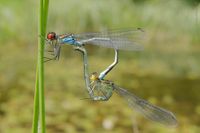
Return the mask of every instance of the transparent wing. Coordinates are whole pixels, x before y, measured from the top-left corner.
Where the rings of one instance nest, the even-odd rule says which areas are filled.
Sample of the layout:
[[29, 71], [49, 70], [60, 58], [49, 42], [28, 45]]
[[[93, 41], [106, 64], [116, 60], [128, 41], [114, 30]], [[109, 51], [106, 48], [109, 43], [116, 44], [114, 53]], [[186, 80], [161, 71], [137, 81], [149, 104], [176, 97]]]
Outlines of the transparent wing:
[[94, 96], [95, 98], [96, 96], [96, 100], [98, 99], [99, 101], [103, 101], [107, 100], [112, 96], [113, 92], [113, 87], [110, 81], [106, 80], [97, 80], [99, 81], [95, 81], [91, 83], [90, 84], [91, 89], [92, 87], [92, 92]]
[[98, 33], [86, 33], [82, 34], [74, 35], [75, 39], [81, 43], [82, 44], [90, 44], [100, 46], [117, 49], [128, 50], [136, 51], [139, 50], [143, 50], [143, 46], [139, 43], [143, 40], [144, 32], [141, 28], [137, 28], [139, 29], [120, 30], [115, 30], [106, 32]]
[[156, 106], [138, 97], [124, 89], [116, 86], [115, 89], [115, 91], [125, 99], [126, 99], [130, 107], [134, 109], [145, 116], [147, 118], [153, 121], [163, 124], [167, 126], [175, 126], [177, 125], [177, 121], [175, 115], [174, 117], [173, 113], [162, 108]]

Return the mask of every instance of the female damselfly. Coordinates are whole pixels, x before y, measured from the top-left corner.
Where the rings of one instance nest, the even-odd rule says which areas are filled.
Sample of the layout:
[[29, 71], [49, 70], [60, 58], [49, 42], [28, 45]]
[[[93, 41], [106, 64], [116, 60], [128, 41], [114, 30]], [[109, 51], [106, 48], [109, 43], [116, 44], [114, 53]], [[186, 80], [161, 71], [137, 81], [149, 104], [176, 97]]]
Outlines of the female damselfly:
[[100, 79], [97, 73], [92, 73], [92, 74], [89, 78], [88, 72], [88, 68], [87, 53], [84, 47], [75, 47], [75, 49], [79, 51], [83, 54], [84, 70], [84, 77], [86, 86], [91, 100], [98, 101], [105, 101], [109, 100], [113, 93], [114, 92], [115, 92], [124, 98], [128, 103], [130, 107], [140, 113], [147, 118], [153, 121], [157, 122], [166, 126], [175, 126], [177, 125], [177, 121], [176, 118], [173, 113], [162, 108], [157, 106], [153, 105], [147, 101], [140, 98], [124, 89], [118, 86], [111, 81], [103, 79], [104, 78]]

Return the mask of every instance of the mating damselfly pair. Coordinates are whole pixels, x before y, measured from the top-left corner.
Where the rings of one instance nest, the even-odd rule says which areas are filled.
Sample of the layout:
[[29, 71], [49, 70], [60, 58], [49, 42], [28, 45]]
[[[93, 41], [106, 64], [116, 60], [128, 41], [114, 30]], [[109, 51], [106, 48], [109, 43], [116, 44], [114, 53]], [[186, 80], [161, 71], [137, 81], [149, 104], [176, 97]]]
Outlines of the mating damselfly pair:
[[[118, 50], [130, 50], [134, 51], [143, 49], [143, 46], [138, 43], [138, 42], [142, 37], [144, 31], [140, 28], [132, 30], [122, 30], [112, 31], [101, 33], [96, 33], [74, 34], [66, 34], [58, 35], [54, 32], [48, 33], [47, 38], [48, 43], [53, 47], [54, 57], [48, 59], [50, 60], [55, 59], [59, 59], [60, 51], [62, 45], [66, 44], [74, 46], [75, 49], [83, 54], [83, 58], [84, 76], [86, 86], [91, 100], [98, 101], [104, 101], [108, 100], [112, 96], [113, 92], [115, 92], [124, 98], [128, 102], [129, 106], [137, 111], [143, 115], [147, 118], [153, 121], [169, 126], [176, 126], [177, 122], [176, 117], [171, 112], [159, 107], [152, 104], [142, 99], [122, 88], [118, 86], [112, 82], [104, 79], [107, 74], [115, 67], [118, 62]], [[91, 74], [91, 76], [89, 76], [88, 68], [87, 53], [86, 49], [83, 46], [89, 44], [112, 48], [115, 50], [115, 57], [114, 62], [98, 75], [96, 72]]]

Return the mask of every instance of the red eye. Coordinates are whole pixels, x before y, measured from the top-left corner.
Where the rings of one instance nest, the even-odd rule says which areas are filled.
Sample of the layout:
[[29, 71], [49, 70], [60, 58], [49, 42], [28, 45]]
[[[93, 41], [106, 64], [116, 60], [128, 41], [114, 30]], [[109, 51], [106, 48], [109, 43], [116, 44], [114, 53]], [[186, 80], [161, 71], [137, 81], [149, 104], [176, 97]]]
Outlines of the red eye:
[[55, 40], [56, 38], [56, 33], [54, 32], [49, 32], [47, 35], [47, 39], [51, 40]]

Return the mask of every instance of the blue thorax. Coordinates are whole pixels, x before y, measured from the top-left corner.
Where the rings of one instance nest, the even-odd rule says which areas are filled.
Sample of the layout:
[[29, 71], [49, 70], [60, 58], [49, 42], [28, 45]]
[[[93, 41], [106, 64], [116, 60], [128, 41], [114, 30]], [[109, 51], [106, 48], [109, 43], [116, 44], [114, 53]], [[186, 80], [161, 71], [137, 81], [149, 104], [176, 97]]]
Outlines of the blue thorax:
[[66, 44], [66, 43], [72, 45], [79, 45], [81, 44], [77, 41], [75, 39], [73, 36], [74, 35], [69, 35], [71, 36], [66, 36], [62, 38], [60, 38], [61, 43]]

